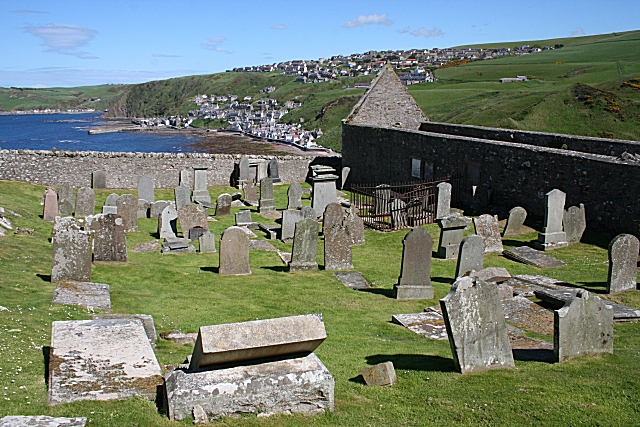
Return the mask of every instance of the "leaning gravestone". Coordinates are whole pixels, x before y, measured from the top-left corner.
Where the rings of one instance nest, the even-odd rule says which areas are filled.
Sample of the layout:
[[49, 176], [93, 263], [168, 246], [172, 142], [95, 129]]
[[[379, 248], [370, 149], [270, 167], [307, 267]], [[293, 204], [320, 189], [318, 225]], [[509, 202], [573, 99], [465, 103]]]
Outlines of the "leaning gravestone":
[[91, 251], [92, 247], [92, 235], [90, 232], [81, 230], [80, 224], [74, 219], [70, 221], [62, 221], [54, 226], [54, 230], [52, 234], [53, 254], [53, 261], [52, 265], [51, 282], [57, 282], [61, 280], [66, 280], [86, 282], [91, 281], [92, 255]]
[[215, 244], [215, 235], [209, 231], [205, 231], [204, 233], [199, 236], [199, 253], [213, 253], [217, 252]]
[[118, 198], [116, 203], [118, 215], [120, 215], [124, 223], [125, 232], [138, 232], [138, 199], [134, 196], [130, 194], [124, 194]]
[[273, 182], [271, 178], [263, 178], [260, 182], [260, 191], [259, 212], [260, 214], [272, 212], [275, 212], [276, 209], [273, 192]]
[[609, 255], [609, 268], [607, 286], [607, 293], [615, 293], [630, 290], [635, 290], [637, 287], [637, 267], [640, 242], [635, 236], [628, 234], [620, 234], [610, 242], [608, 251]]
[[126, 237], [123, 219], [118, 215], [109, 214], [105, 215], [99, 215], [96, 220], [92, 222], [91, 228], [94, 233], [94, 261], [113, 262], [127, 262], [128, 258], [127, 254]]
[[416, 227], [406, 234], [403, 240], [403, 251], [401, 273], [397, 283], [394, 287], [395, 297], [400, 300], [425, 299], [433, 298], [434, 294], [434, 290], [431, 284], [430, 274], [432, 253], [433, 241], [428, 231], [422, 227]]
[[319, 225], [315, 219], [305, 218], [295, 224], [295, 229], [291, 259], [289, 266], [289, 272], [304, 271], [311, 271], [319, 269], [316, 260], [318, 241], [318, 235]]
[[83, 417], [69, 418], [61, 417], [39, 416], [7, 416], [0, 419], [0, 427], [86, 427], [87, 418]]
[[473, 220], [476, 234], [484, 240], [485, 253], [500, 252], [504, 250], [499, 230], [498, 221], [493, 215], [483, 214]]
[[106, 189], [106, 172], [102, 170], [100, 170], [92, 172], [92, 187], [94, 190], [97, 189]]
[[335, 224], [328, 228], [323, 226], [324, 243], [325, 270], [353, 270], [351, 243], [344, 227], [340, 224]]
[[503, 237], [512, 236], [516, 236], [522, 234], [522, 228], [524, 224], [527, 214], [526, 210], [521, 207], [513, 207], [509, 212], [509, 216], [503, 233]]
[[161, 239], [167, 239], [176, 238], [177, 228], [177, 224], [178, 214], [176, 210], [173, 206], [169, 205], [162, 212], [158, 219], [158, 234]]
[[343, 221], [343, 225], [345, 226], [347, 233], [350, 238], [352, 245], [361, 245], [365, 244], [364, 225], [362, 218], [358, 214], [358, 209], [354, 206], [350, 207], [352, 208], [347, 209], [346, 215]]
[[205, 209], [200, 204], [189, 204], [178, 211], [178, 217], [183, 237], [188, 238], [190, 230], [196, 227], [200, 227], [206, 230], [209, 230], [208, 221], [208, 216]]
[[154, 189], [154, 185], [153, 181], [150, 177], [145, 175], [140, 177], [138, 181], [138, 199], [146, 200], [152, 203], [155, 201]]
[[54, 221], [55, 217], [59, 215], [58, 206], [58, 198], [57, 194], [54, 190], [49, 188], [45, 191], [44, 196], [44, 204], [43, 219], [46, 221]]
[[86, 187], [80, 187], [77, 192], [76, 204], [75, 213], [75, 217], [86, 217], [95, 214], [95, 193], [93, 189]]
[[60, 187], [58, 191], [58, 200], [59, 216], [72, 216], [75, 206], [75, 190], [73, 186], [69, 183], [63, 183]]
[[454, 259], [458, 257], [459, 248], [465, 231], [469, 226], [471, 222], [470, 218], [463, 217], [456, 213], [454, 213], [437, 220], [441, 230], [440, 234], [438, 252], [438, 256], [445, 259]]
[[194, 167], [194, 189], [192, 197], [192, 202], [200, 202], [211, 203], [211, 198], [208, 189], [207, 171], [208, 167]]
[[440, 219], [449, 216], [450, 212], [451, 195], [452, 191], [452, 184], [445, 182], [441, 182], [436, 186], [437, 188], [436, 193], [437, 191], [436, 210], [436, 219]]
[[551, 250], [567, 246], [566, 234], [563, 230], [562, 222], [563, 220], [566, 194], [559, 189], [555, 189], [546, 194], [545, 200], [546, 204], [545, 216], [543, 232], [538, 234], [538, 239], [535, 245], [537, 249], [546, 250]]
[[269, 162], [268, 169], [268, 176], [272, 179], [274, 184], [278, 184], [282, 182], [279, 176], [279, 169], [278, 162], [276, 158], [272, 158]]
[[281, 237], [282, 241], [286, 242], [290, 242], [294, 237], [296, 226], [296, 224], [304, 219], [304, 216], [301, 210], [293, 210], [287, 209], [282, 212], [282, 218]]
[[287, 193], [288, 197], [288, 202], [287, 209], [298, 209], [302, 208], [302, 194], [303, 192], [302, 187], [299, 183], [295, 182], [289, 186]]
[[614, 327], [614, 320], [613, 309], [607, 306], [604, 301], [585, 290], [579, 290], [574, 298], [561, 309], [554, 311], [554, 354], [558, 362], [570, 357], [592, 354], [613, 353]]
[[471, 277], [461, 277], [456, 280], [447, 296], [439, 301], [441, 306], [456, 370], [465, 373], [501, 368], [515, 368], [513, 356], [508, 336], [504, 313], [500, 300], [497, 287]]
[[105, 201], [104, 206], [117, 206], [117, 201], [120, 197], [119, 195], [115, 193], [112, 193], [108, 195]]
[[579, 243], [586, 228], [586, 213], [584, 204], [580, 204], [579, 206], [572, 206], [565, 210], [563, 217], [563, 227], [566, 234], [566, 239], [569, 244]]
[[176, 209], [178, 210], [187, 205], [191, 203], [191, 190], [189, 186], [182, 184], [174, 188], [174, 190]]
[[219, 275], [242, 275], [251, 274], [249, 259], [249, 238], [242, 228], [233, 226], [226, 229], [223, 233], [220, 240], [220, 250]]
[[472, 272], [480, 272], [483, 268], [485, 250], [484, 245], [484, 241], [482, 237], [477, 235], [471, 235], [464, 238], [461, 242], [455, 276], [456, 278]]
[[217, 198], [215, 216], [223, 216], [230, 215], [231, 211], [232, 195], [224, 193]]

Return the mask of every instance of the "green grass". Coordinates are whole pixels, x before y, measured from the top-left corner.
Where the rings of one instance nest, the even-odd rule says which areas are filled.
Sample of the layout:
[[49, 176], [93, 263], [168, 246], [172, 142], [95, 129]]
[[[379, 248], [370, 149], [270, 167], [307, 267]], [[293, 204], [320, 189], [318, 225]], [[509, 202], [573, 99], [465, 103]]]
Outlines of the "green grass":
[[[640, 323], [616, 324], [614, 355], [577, 358], [558, 364], [516, 361], [517, 369], [462, 375], [455, 372], [448, 342], [428, 340], [390, 322], [392, 314], [422, 311], [446, 295], [453, 280], [455, 261], [433, 260], [431, 273], [436, 299], [418, 301], [397, 301], [388, 297], [399, 275], [404, 231], [389, 233], [366, 231], [366, 245], [352, 248], [354, 265], [374, 287], [373, 292], [358, 292], [346, 288], [328, 271], [288, 274], [276, 253], [251, 251], [252, 276], [222, 277], [212, 271], [218, 266], [218, 254], [171, 255], [131, 252], [137, 242], [153, 240], [158, 222], [145, 218], [139, 222], [140, 232], [128, 234], [129, 262], [125, 265], [94, 264], [92, 281], [110, 284], [114, 313], [151, 313], [159, 332], [174, 329], [196, 333], [198, 326], [319, 312], [323, 313], [328, 337], [316, 352], [336, 379], [335, 413], [311, 417], [289, 416], [225, 418], [212, 424], [223, 426], [329, 426], [476, 425], [621, 426], [637, 425], [640, 413], [637, 396], [640, 389]], [[91, 318], [86, 309], [51, 304], [54, 285], [45, 280], [51, 271], [50, 224], [40, 219], [43, 187], [19, 183], [0, 182], [0, 206], [20, 213], [24, 218], [11, 218], [16, 226], [36, 228], [34, 237], [9, 235], [0, 239], [0, 304], [10, 310], [0, 312], [0, 415], [24, 415], [87, 416], [93, 426], [155, 426], [190, 425], [190, 421], [171, 422], [157, 412], [154, 403], [139, 398], [116, 402], [81, 402], [48, 407], [41, 346], [49, 345], [51, 321]], [[504, 266], [513, 274], [541, 274], [587, 287], [595, 292], [602, 292], [607, 278], [607, 236], [587, 235], [588, 244], [581, 243], [552, 252], [554, 256], [570, 264], [564, 268], [544, 270], [513, 262], [497, 254], [486, 255], [485, 266]], [[399, 383], [391, 388], [368, 388], [356, 380], [361, 367], [389, 360], [394, 361]], [[159, 340], [156, 352], [160, 364], [180, 364], [193, 348]], [[613, 299], [640, 309], [640, 292], [628, 292]], [[215, 235], [234, 223], [233, 215], [209, 223]], [[286, 186], [275, 186], [276, 205], [280, 210], [286, 206]], [[507, 248], [535, 239], [534, 233], [505, 241]], [[210, 188], [212, 198], [234, 189], [228, 187]], [[156, 200], [172, 198], [172, 191], [156, 190]], [[113, 191], [97, 191], [98, 206]], [[437, 244], [437, 225], [426, 226]], [[278, 248], [289, 251], [292, 245], [274, 241]], [[323, 266], [322, 241], [318, 248], [318, 263]]]
[[0, 111], [23, 110], [54, 108], [62, 110], [77, 108], [93, 108], [99, 111], [111, 107], [122, 94], [126, 87], [122, 85], [100, 85], [94, 86], [67, 88], [0, 88]]

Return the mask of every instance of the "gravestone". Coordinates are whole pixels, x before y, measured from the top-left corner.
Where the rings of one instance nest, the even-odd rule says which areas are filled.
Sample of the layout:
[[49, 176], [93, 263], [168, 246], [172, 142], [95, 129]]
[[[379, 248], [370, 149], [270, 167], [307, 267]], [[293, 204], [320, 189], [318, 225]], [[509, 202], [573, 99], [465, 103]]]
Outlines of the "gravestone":
[[239, 211], [235, 213], [236, 226], [242, 227], [246, 227], [252, 229], [258, 228], [258, 224], [252, 220], [252, 215], [251, 210], [245, 209]]
[[118, 215], [120, 215], [124, 223], [125, 232], [138, 232], [138, 199], [134, 196], [130, 194], [124, 194], [119, 197], [116, 203]]
[[271, 178], [274, 184], [278, 184], [282, 182], [279, 176], [279, 169], [278, 162], [276, 158], [272, 158], [269, 162], [268, 169], [268, 174], [269, 178]]
[[249, 180], [244, 185], [244, 201], [248, 204], [252, 206], [258, 206], [259, 202], [258, 196], [257, 189], [253, 181]]
[[102, 170], [100, 170], [92, 172], [92, 187], [94, 190], [97, 189], [106, 189], [106, 172]]
[[346, 184], [346, 182], [350, 173], [350, 167], [344, 166], [343, 166], [341, 170], [341, 182], [340, 189], [344, 189]]
[[507, 258], [526, 264], [535, 266], [541, 268], [553, 268], [565, 266], [567, 264], [549, 255], [545, 255], [544, 252], [536, 250], [528, 246], [522, 246], [503, 251], [503, 255]]
[[545, 198], [546, 206], [543, 232], [539, 233], [537, 242], [534, 242], [536, 249], [545, 250], [551, 250], [567, 246], [566, 234], [563, 230], [562, 222], [563, 220], [566, 194], [558, 189], [554, 189], [546, 194]]
[[82, 187], [78, 189], [77, 194], [75, 212], [75, 217], [86, 217], [95, 214], [95, 193], [93, 189], [86, 187]]
[[54, 230], [52, 234], [52, 240], [53, 248], [51, 282], [57, 282], [61, 280], [67, 280], [85, 282], [91, 281], [92, 243], [92, 235], [90, 232], [81, 230], [80, 224], [75, 220], [69, 221], [62, 221], [54, 226]]
[[190, 241], [199, 241], [200, 236], [206, 232], [206, 231], [208, 231], [201, 227], [197, 226], [192, 228], [189, 231], [188, 237]]
[[153, 181], [150, 177], [145, 175], [140, 177], [138, 181], [138, 199], [146, 200], [150, 202], [154, 202], [155, 200], [154, 189], [154, 185]]
[[356, 290], [360, 290], [371, 289], [371, 287], [361, 273], [357, 272], [338, 272], [333, 275], [340, 280], [346, 287]]
[[120, 197], [119, 195], [115, 193], [111, 193], [106, 199], [104, 205], [105, 206], [117, 206], [117, 201]]
[[87, 417], [82, 417], [69, 418], [61, 417], [38, 416], [6, 416], [0, 419], [0, 427], [86, 427]]
[[608, 248], [609, 264], [607, 287], [607, 293], [615, 293], [637, 289], [637, 268], [639, 249], [639, 240], [634, 236], [630, 234], [620, 234], [611, 241]]
[[325, 209], [328, 204], [337, 202], [336, 183], [338, 176], [331, 174], [327, 174], [325, 175], [320, 175], [313, 178], [312, 206], [317, 215], [323, 215]]
[[405, 202], [399, 199], [394, 199], [390, 204], [389, 209], [391, 213], [392, 225], [393, 229], [402, 229], [407, 228], [407, 206]]
[[151, 315], [143, 314], [126, 314], [106, 313], [101, 314], [93, 314], [91, 318], [95, 320], [106, 319], [137, 319], [142, 322], [145, 332], [150, 343], [154, 349], [157, 339], [157, 335], [153, 318]]
[[115, 262], [127, 262], [128, 259], [124, 223], [122, 219], [119, 215], [108, 214], [106, 215], [100, 215], [92, 222], [91, 229], [94, 233], [94, 261]]
[[452, 184], [445, 182], [440, 182], [436, 187], [436, 219], [444, 218], [450, 215], [451, 208], [450, 206], [451, 202]]
[[105, 214], [117, 214], [117, 207], [115, 206], [110, 206], [104, 205], [102, 208], [102, 213]]
[[160, 200], [155, 202], [151, 204], [149, 215], [150, 218], [159, 218], [159, 217], [164, 209], [171, 204], [169, 201], [164, 200]]
[[579, 206], [572, 206], [565, 210], [563, 217], [563, 226], [567, 242], [570, 244], [579, 243], [586, 228], [586, 213], [584, 204], [580, 204]]
[[178, 211], [178, 217], [183, 237], [189, 237], [189, 231], [197, 226], [207, 230], [209, 229], [208, 222], [208, 216], [205, 209], [201, 205], [195, 204], [189, 204]]
[[385, 184], [381, 184], [376, 187], [374, 191], [374, 211], [376, 215], [389, 215], [389, 205], [391, 201], [391, 189], [389, 185]]
[[215, 216], [223, 216], [230, 215], [231, 211], [232, 196], [228, 193], [224, 193], [217, 197], [216, 203], [216, 207]]
[[176, 209], [178, 210], [187, 205], [191, 203], [191, 188], [186, 185], [182, 184], [174, 188], [174, 192]]
[[361, 374], [367, 386], [393, 386], [396, 382], [397, 379], [395, 370], [392, 362], [388, 361], [361, 369]]
[[522, 234], [522, 228], [524, 224], [525, 220], [527, 216], [527, 211], [523, 208], [518, 206], [513, 208], [509, 212], [509, 216], [503, 233], [503, 237], [516, 236]]
[[287, 209], [282, 212], [282, 218], [281, 237], [282, 241], [286, 242], [290, 242], [294, 237], [296, 226], [296, 224], [304, 219], [303, 211], [299, 210], [293, 210]]
[[481, 237], [484, 241], [484, 247], [485, 253], [500, 252], [504, 250], [500, 234], [498, 222], [494, 216], [486, 214], [483, 214], [473, 220], [475, 229], [475, 234]]
[[43, 219], [46, 221], [54, 221], [56, 216], [59, 216], [58, 205], [58, 197], [56, 191], [50, 188], [45, 191], [44, 196], [44, 204]]
[[205, 231], [199, 238], [199, 253], [213, 253], [217, 252], [215, 244], [215, 235], [209, 231]]
[[192, 176], [191, 171], [187, 169], [184, 169], [180, 171], [179, 182], [179, 186], [185, 186], [189, 188], [190, 190], [193, 186], [193, 181], [191, 177]]
[[260, 182], [260, 190], [259, 213], [262, 214], [276, 211], [276, 209], [273, 192], [273, 182], [271, 178], [263, 178]]
[[469, 226], [471, 222], [470, 218], [463, 217], [456, 213], [444, 217], [438, 220], [438, 224], [440, 228], [440, 234], [438, 252], [438, 256], [445, 259], [454, 259], [458, 257], [459, 248], [463, 237], [464, 232]]
[[496, 286], [471, 277], [461, 277], [456, 280], [447, 296], [439, 301], [441, 306], [456, 370], [464, 374], [467, 373], [500, 368], [515, 368], [512, 352], [508, 336], [504, 313]]
[[344, 227], [340, 224], [335, 224], [328, 228], [323, 226], [324, 243], [325, 270], [353, 270], [351, 243]]
[[430, 276], [433, 241], [428, 231], [422, 227], [416, 227], [407, 233], [403, 240], [403, 251], [401, 269], [401, 273], [397, 283], [394, 287], [395, 298], [400, 300], [429, 299], [434, 297], [434, 290], [431, 284]]
[[242, 155], [239, 161], [239, 180], [242, 185], [242, 183], [246, 183], [249, 179], [249, 161], [247, 157]]
[[308, 206], [304, 206], [301, 210], [303, 213], [304, 218], [309, 218], [315, 220], [316, 220], [318, 216], [314, 209], [312, 207]]
[[69, 305], [74, 305], [87, 308], [94, 310], [111, 310], [110, 289], [109, 285], [100, 283], [73, 281], [62, 280], [58, 282], [52, 299], [53, 303]]
[[472, 272], [480, 272], [483, 268], [485, 248], [483, 237], [473, 234], [466, 237], [461, 241], [460, 248], [455, 275], [456, 278]]
[[137, 217], [138, 219], [142, 218], [146, 218], [150, 217], [150, 211], [152, 203], [146, 200], [142, 199], [138, 199]]
[[607, 306], [603, 300], [585, 290], [579, 290], [574, 298], [559, 310], [554, 311], [554, 353], [558, 363], [570, 357], [592, 354], [613, 353], [614, 327], [613, 309]]
[[288, 202], [287, 209], [298, 209], [302, 208], [302, 194], [303, 192], [302, 187], [299, 183], [295, 182], [289, 186], [287, 193], [288, 197]]
[[69, 183], [63, 183], [60, 187], [58, 191], [58, 208], [60, 216], [70, 216], [73, 214], [75, 206], [75, 190], [73, 186]]
[[249, 259], [249, 239], [245, 232], [239, 227], [233, 226], [226, 229], [223, 233], [220, 240], [220, 248], [219, 275], [242, 275], [251, 274]]
[[192, 202], [200, 202], [211, 203], [211, 198], [208, 189], [207, 171], [208, 167], [194, 167], [194, 189], [192, 197]]
[[169, 205], [162, 212], [158, 220], [158, 234], [161, 239], [167, 239], [176, 238], [178, 213], [173, 206]]
[[343, 218], [344, 214], [342, 206], [338, 203], [333, 202], [327, 205], [324, 212], [323, 219], [323, 228], [330, 228], [336, 225], [342, 225]]
[[314, 218], [306, 218], [295, 224], [295, 229], [291, 259], [289, 266], [289, 272], [304, 271], [314, 271], [318, 269], [318, 265], [316, 261], [318, 241], [318, 237], [319, 225]]
[[350, 238], [352, 245], [365, 245], [364, 224], [362, 218], [358, 214], [358, 209], [354, 206], [353, 206], [346, 210], [346, 215], [343, 221], [347, 233]]

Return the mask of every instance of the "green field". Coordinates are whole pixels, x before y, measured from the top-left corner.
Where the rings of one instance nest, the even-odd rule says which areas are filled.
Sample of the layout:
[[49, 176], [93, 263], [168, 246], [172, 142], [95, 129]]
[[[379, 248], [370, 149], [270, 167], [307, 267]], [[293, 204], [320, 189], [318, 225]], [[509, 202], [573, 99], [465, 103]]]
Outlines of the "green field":
[[[455, 372], [448, 342], [429, 340], [391, 322], [392, 314], [420, 312], [446, 295], [453, 280], [456, 261], [433, 260], [431, 273], [436, 299], [418, 301], [397, 301], [389, 297], [399, 275], [404, 231], [383, 233], [366, 230], [366, 245], [353, 248], [353, 264], [373, 286], [371, 293], [348, 290], [328, 271], [288, 274], [276, 253], [251, 251], [251, 276], [218, 276], [218, 254], [168, 255], [131, 252], [137, 243], [155, 239], [157, 220], [142, 219], [139, 232], [128, 234], [129, 262], [125, 265], [94, 264], [92, 281], [110, 284], [113, 313], [151, 313], [158, 332], [176, 329], [189, 333], [198, 331], [198, 326], [321, 312], [325, 320], [328, 337], [316, 352], [335, 378], [335, 412], [311, 417], [279, 415], [261, 419], [252, 415], [213, 421], [214, 426], [476, 426], [480, 425], [501, 426], [636, 426], [640, 417], [640, 323], [616, 323], [613, 355], [577, 358], [558, 364], [516, 360], [516, 369], [461, 375]], [[9, 309], [0, 313], [0, 416], [45, 414], [55, 416], [87, 416], [90, 426], [158, 426], [191, 425], [191, 421], [171, 422], [158, 412], [153, 402], [136, 398], [115, 402], [81, 402], [48, 407], [42, 346], [49, 346], [52, 321], [91, 318], [86, 309], [50, 303], [55, 286], [47, 280], [51, 272], [51, 224], [41, 220], [43, 187], [20, 183], [0, 182], [0, 205], [22, 215], [22, 219], [7, 215], [16, 226], [35, 228], [35, 236], [0, 236], [0, 305]], [[569, 266], [544, 270], [507, 260], [499, 254], [486, 255], [485, 266], [503, 266], [513, 274], [541, 274], [583, 286], [601, 295], [607, 278], [606, 249], [610, 236], [587, 234], [584, 242], [552, 252]], [[393, 388], [368, 388], [358, 378], [362, 367], [392, 360], [399, 379]], [[155, 354], [162, 365], [181, 363], [193, 348], [159, 340]], [[603, 296], [640, 309], [640, 292], [632, 291], [613, 297]], [[209, 224], [216, 235], [235, 222], [231, 215]], [[535, 232], [504, 241], [507, 248], [536, 239]], [[286, 208], [286, 186], [276, 186], [275, 191], [276, 207]], [[173, 199], [172, 191], [156, 190], [156, 199]], [[213, 198], [233, 188], [216, 187], [209, 189]], [[98, 191], [96, 205], [101, 207], [109, 191]], [[438, 226], [426, 226], [437, 244]], [[275, 241], [277, 248], [290, 251], [291, 245]], [[323, 266], [321, 238], [317, 262]], [[264, 221], [254, 209], [254, 220]], [[551, 335], [536, 336], [551, 342]]]
[[65, 88], [0, 88], [0, 112], [16, 110], [20, 111], [51, 108], [63, 110], [75, 108], [92, 108], [98, 111], [110, 108], [122, 94], [126, 87], [122, 85], [100, 85], [96, 86]]

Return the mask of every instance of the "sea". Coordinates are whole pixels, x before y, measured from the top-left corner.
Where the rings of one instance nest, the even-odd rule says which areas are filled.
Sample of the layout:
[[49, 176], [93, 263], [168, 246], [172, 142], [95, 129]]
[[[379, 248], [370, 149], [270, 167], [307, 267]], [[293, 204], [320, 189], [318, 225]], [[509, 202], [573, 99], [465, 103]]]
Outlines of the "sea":
[[155, 133], [119, 132], [89, 135], [88, 130], [93, 127], [104, 124], [99, 113], [85, 113], [81, 114], [36, 114], [14, 115], [0, 115], [0, 149], [61, 150], [79, 151], [152, 152], [193, 152], [189, 145], [197, 141], [197, 137], [187, 134], [182, 135]]

